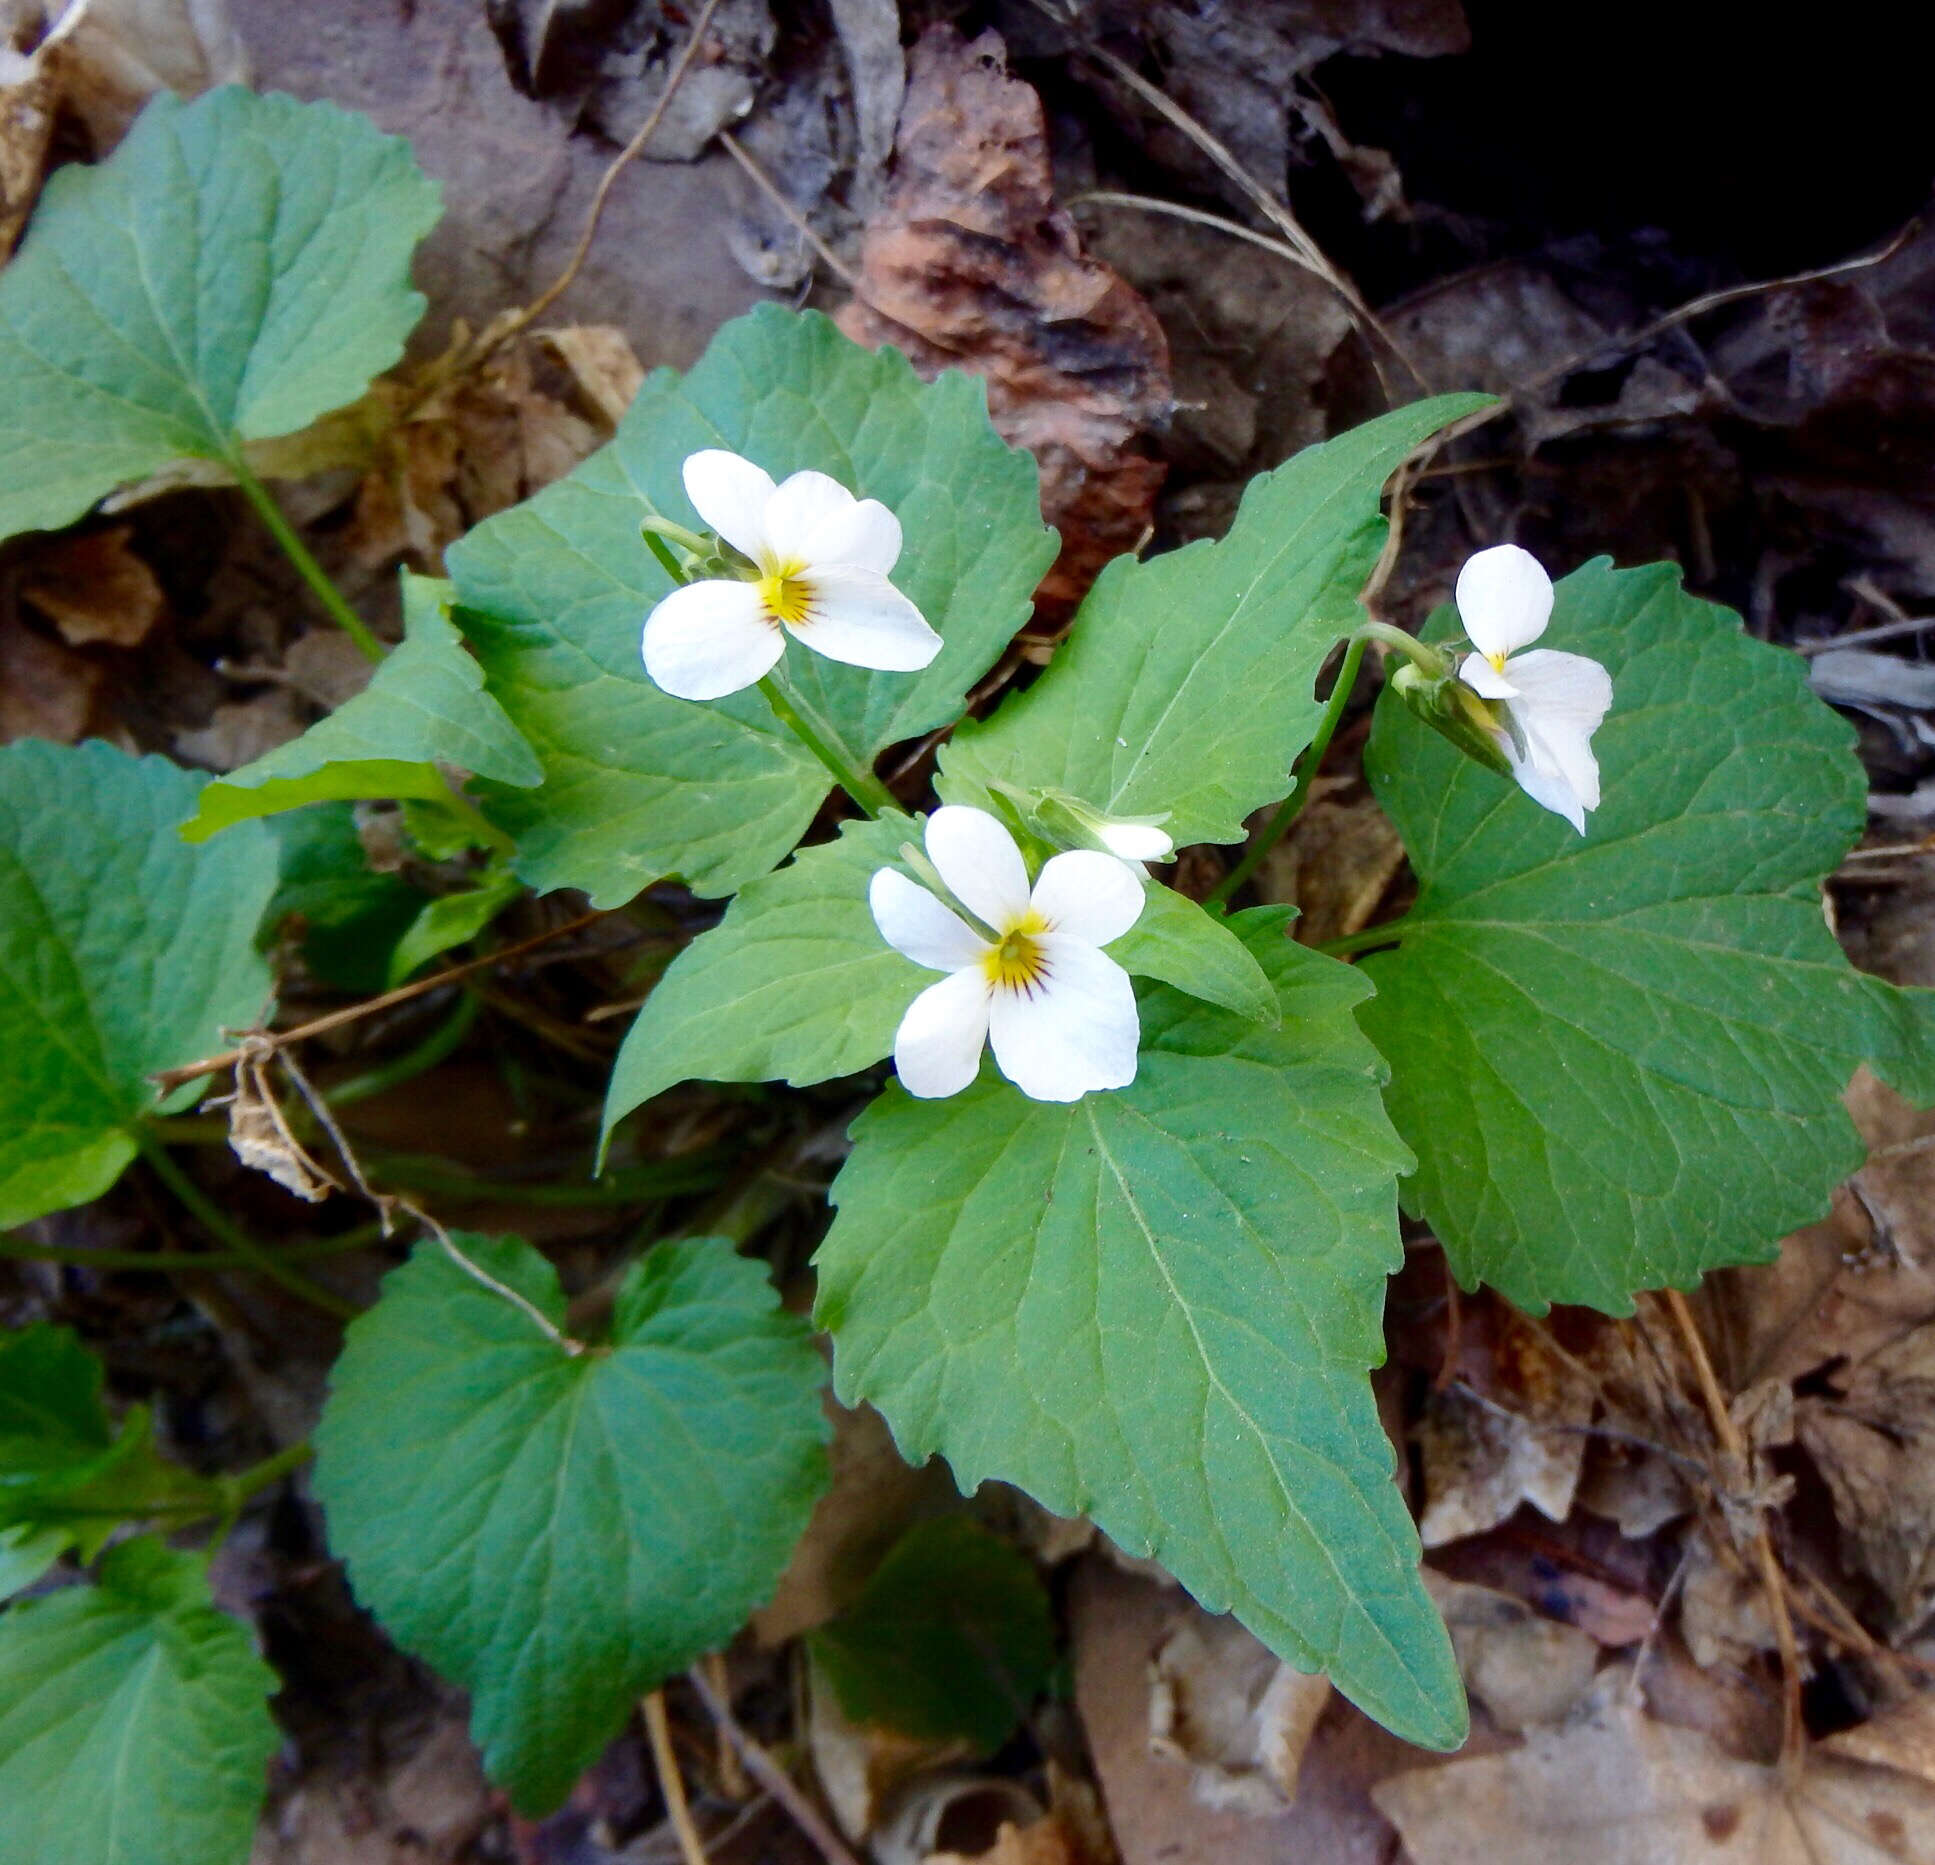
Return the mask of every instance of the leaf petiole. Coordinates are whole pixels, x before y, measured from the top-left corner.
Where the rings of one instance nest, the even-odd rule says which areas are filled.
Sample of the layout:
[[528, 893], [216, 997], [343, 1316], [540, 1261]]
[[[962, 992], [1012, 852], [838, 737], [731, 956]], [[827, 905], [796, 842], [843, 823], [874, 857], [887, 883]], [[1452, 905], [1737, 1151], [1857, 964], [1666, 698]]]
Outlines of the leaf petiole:
[[238, 444], [223, 462], [279, 546], [320, 603], [366, 657], [376, 663], [386, 658], [386, 647], [340, 593], [288, 521], [270, 493], [246, 463]]

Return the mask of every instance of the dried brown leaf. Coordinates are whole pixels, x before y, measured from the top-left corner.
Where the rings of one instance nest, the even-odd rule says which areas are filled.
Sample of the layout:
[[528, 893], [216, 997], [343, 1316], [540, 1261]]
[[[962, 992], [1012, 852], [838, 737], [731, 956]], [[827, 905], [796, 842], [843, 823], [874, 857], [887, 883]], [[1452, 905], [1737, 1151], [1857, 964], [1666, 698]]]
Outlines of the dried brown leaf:
[[1327, 1677], [1299, 1673], [1285, 1665], [1237, 1622], [1190, 1609], [1171, 1630], [1151, 1659], [1149, 1736], [1152, 1752], [1186, 1762], [1194, 1771], [1194, 1791], [1205, 1805], [1263, 1815], [1294, 1802], [1303, 1754], [1332, 1693]]
[[1886, 1629], [1897, 1638], [1914, 1630], [1935, 1606], [1935, 1324], [1926, 1325], [1859, 1361], [1834, 1380], [1836, 1396], [1804, 1398], [1797, 1407], [1798, 1435], [1832, 1490], [1845, 1561], [1873, 1581], [1884, 1596]]
[[1431, 1393], [1417, 1429], [1423, 1455], [1426, 1500], [1419, 1528], [1425, 1547], [1435, 1547], [1498, 1525], [1527, 1501], [1554, 1522], [1565, 1520], [1580, 1480], [1586, 1446], [1584, 1428], [1593, 1418], [1598, 1395], [1591, 1376], [1555, 1343], [1549, 1330], [1525, 1320], [1502, 1302], [1485, 1296], [1464, 1305], [1457, 1345], [1457, 1383]]
[[71, 0], [65, 8], [49, 7], [61, 15], [52, 35], [58, 50], [64, 104], [85, 121], [97, 151], [105, 152], [117, 143], [148, 98], [164, 89], [189, 97], [220, 84], [249, 80], [248, 56], [230, 19], [226, 0]]
[[1055, 203], [1043, 105], [1032, 87], [1008, 74], [1002, 40], [990, 32], [970, 43], [949, 26], [932, 26], [913, 48], [890, 188], [863, 238], [859, 286], [838, 320], [847, 334], [868, 345], [894, 344], [927, 376], [953, 366], [985, 378], [993, 422], [1007, 439], [1034, 452], [1041, 469], [1044, 515], [1061, 531], [1064, 550], [1042, 586], [1042, 602], [1065, 614], [1105, 562], [1142, 542], [1163, 470], [1148, 444], [1172, 407], [1167, 344], [1147, 303], [1107, 266], [1084, 254], [1073, 219]]
[[1398, 1828], [1416, 1865], [1700, 1865], [1928, 1865], [1935, 1857], [1935, 1790], [1908, 1775], [1816, 1752], [1791, 1790], [1779, 1769], [1733, 1759], [1695, 1731], [1663, 1725], [1645, 1716], [1620, 1683], [1603, 1689], [1590, 1711], [1565, 1727], [1530, 1730], [1524, 1746], [1510, 1753], [1395, 1776], [1371, 1790], [1377, 1805]]
[[1935, 1786], [1935, 1690], [1925, 1690], [1900, 1702], [1867, 1721], [1824, 1740], [1822, 1749], [1858, 1762], [1894, 1769]]
[[538, 332], [538, 339], [559, 359], [594, 413], [613, 430], [631, 405], [645, 373], [623, 331], [612, 325], [574, 325]]
[[1424, 1579], [1447, 1622], [1467, 1688], [1500, 1728], [1512, 1731], [1561, 1719], [1590, 1688], [1599, 1658], [1599, 1643], [1579, 1627], [1540, 1615], [1521, 1600], [1501, 1591], [1448, 1579], [1426, 1567]]
[[25, 225], [38, 196], [55, 121], [58, 93], [57, 80], [46, 59], [25, 57], [11, 50], [0, 36], [0, 264], [4, 264]]
[[65, 640], [76, 647], [98, 642], [128, 648], [143, 641], [167, 612], [165, 593], [147, 563], [130, 548], [131, 528], [123, 526], [57, 539], [35, 555], [22, 582], [22, 595], [51, 619]]
[[90, 732], [105, 679], [104, 669], [90, 659], [41, 634], [0, 607], [0, 743], [26, 737], [39, 737], [72, 744]]

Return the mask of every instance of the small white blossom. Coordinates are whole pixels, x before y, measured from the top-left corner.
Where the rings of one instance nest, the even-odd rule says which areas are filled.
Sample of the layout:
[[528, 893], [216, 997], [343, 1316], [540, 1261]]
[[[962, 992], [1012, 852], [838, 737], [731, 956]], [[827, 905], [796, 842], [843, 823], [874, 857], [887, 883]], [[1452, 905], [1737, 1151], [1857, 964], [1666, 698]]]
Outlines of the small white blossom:
[[1533, 556], [1515, 545], [1501, 545], [1478, 552], [1463, 565], [1455, 590], [1458, 611], [1474, 650], [1458, 667], [1459, 679], [1476, 694], [1504, 705], [1511, 723], [1493, 728], [1518, 784], [1536, 802], [1566, 819], [1583, 835], [1586, 811], [1600, 807], [1600, 772], [1589, 741], [1612, 704], [1612, 683], [1604, 667], [1586, 656], [1552, 650], [1516, 652], [1544, 634], [1555, 601], [1551, 579]]
[[1169, 861], [1174, 855], [1174, 843], [1167, 833], [1157, 826], [1126, 821], [1103, 820], [1096, 828], [1097, 835], [1112, 853], [1126, 861], [1137, 863]]
[[993, 936], [971, 926], [931, 892], [892, 868], [874, 873], [869, 896], [874, 919], [888, 943], [919, 965], [950, 974], [915, 998], [899, 1025], [893, 1055], [907, 1092], [926, 1099], [954, 1095], [975, 1080], [984, 1043], [992, 1046], [997, 1066], [1023, 1093], [1042, 1101], [1070, 1102], [1090, 1091], [1126, 1087], [1135, 1077], [1140, 1024], [1130, 977], [1099, 948], [1130, 930], [1144, 906], [1143, 885], [1121, 860], [1095, 849], [1057, 853], [1043, 865], [1031, 891], [1022, 854], [1005, 826], [983, 810], [950, 804], [937, 810], [926, 822], [925, 850], [944, 883]]
[[685, 490], [700, 518], [753, 567], [750, 577], [703, 580], [675, 590], [656, 605], [645, 625], [641, 650], [649, 676], [665, 691], [688, 700], [713, 700], [758, 683], [781, 658], [787, 634], [836, 661], [895, 672], [925, 669], [944, 645], [913, 603], [887, 580], [903, 546], [901, 528], [893, 513], [877, 500], [859, 499], [827, 474], [802, 470], [777, 485], [764, 470], [730, 451], [713, 449], [690, 455], [682, 467]]

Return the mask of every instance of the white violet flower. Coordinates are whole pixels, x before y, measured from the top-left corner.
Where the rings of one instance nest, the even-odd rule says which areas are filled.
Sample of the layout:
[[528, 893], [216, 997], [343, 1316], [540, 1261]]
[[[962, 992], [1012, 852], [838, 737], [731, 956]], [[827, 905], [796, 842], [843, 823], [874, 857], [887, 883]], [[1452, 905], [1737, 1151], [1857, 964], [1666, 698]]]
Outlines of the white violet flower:
[[1590, 741], [1612, 702], [1612, 683], [1604, 667], [1586, 656], [1551, 650], [1516, 653], [1545, 633], [1553, 607], [1553, 584], [1534, 556], [1512, 544], [1476, 552], [1463, 566], [1456, 585], [1456, 606], [1474, 649], [1458, 667], [1459, 680], [1483, 698], [1503, 703], [1511, 723], [1494, 728], [1517, 783], [1535, 802], [1567, 819], [1581, 835], [1585, 830], [1585, 812], [1600, 807], [1600, 778]]
[[893, 1053], [902, 1085], [915, 1097], [938, 1098], [956, 1094], [975, 1080], [984, 1044], [991, 1044], [999, 1070], [1030, 1098], [1070, 1103], [1089, 1091], [1126, 1087], [1136, 1074], [1140, 1022], [1128, 973], [1099, 948], [1129, 931], [1143, 909], [1144, 887], [1124, 861], [1098, 850], [1072, 850], [1049, 858], [1031, 889], [1022, 855], [1010, 832], [992, 814], [953, 804], [935, 811], [925, 826], [925, 851], [943, 882], [988, 931], [972, 927], [933, 893], [892, 868], [875, 871], [868, 898], [882, 937], [916, 964], [950, 974], [915, 998], [899, 1025]]
[[758, 683], [781, 658], [787, 633], [830, 659], [875, 669], [913, 672], [929, 665], [944, 644], [913, 602], [887, 580], [903, 546], [896, 515], [877, 500], [857, 498], [830, 476], [814, 471], [795, 472], [779, 485], [757, 465], [729, 451], [711, 448], [688, 456], [683, 467], [684, 489], [703, 522], [751, 563], [753, 575], [700, 581], [675, 590], [656, 605], [645, 625], [641, 650], [649, 676], [666, 692], [687, 700], [714, 700]]

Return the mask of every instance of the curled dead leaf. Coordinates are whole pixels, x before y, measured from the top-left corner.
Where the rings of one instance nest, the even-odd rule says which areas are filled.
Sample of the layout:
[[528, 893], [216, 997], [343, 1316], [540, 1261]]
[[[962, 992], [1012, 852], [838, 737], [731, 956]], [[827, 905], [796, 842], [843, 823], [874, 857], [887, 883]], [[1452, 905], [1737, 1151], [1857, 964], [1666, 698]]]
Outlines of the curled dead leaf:
[[913, 47], [889, 191], [865, 232], [856, 294], [837, 318], [847, 335], [872, 346], [893, 343], [927, 376], [953, 366], [985, 378], [993, 422], [1007, 439], [1034, 452], [1041, 469], [1044, 515], [1063, 535], [1063, 552], [1042, 586], [1041, 601], [1060, 614], [1072, 608], [1104, 561], [1137, 547], [1147, 533], [1163, 469], [1149, 444], [1173, 406], [1167, 343], [1149, 306], [1110, 268], [1084, 254], [1074, 222], [1056, 203], [1042, 102], [1032, 87], [1008, 74], [1002, 40], [989, 32], [970, 43], [949, 26], [932, 26]]

